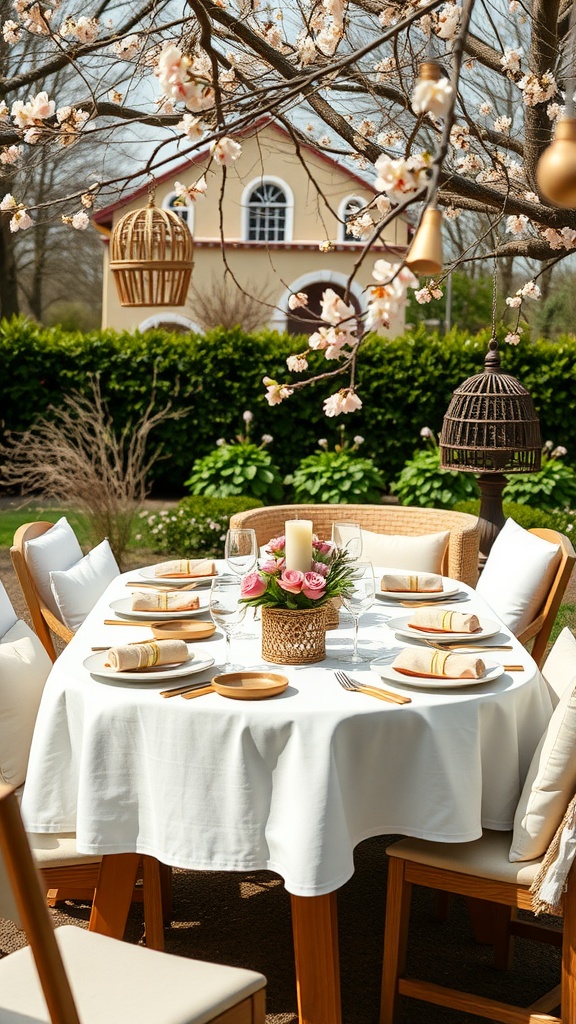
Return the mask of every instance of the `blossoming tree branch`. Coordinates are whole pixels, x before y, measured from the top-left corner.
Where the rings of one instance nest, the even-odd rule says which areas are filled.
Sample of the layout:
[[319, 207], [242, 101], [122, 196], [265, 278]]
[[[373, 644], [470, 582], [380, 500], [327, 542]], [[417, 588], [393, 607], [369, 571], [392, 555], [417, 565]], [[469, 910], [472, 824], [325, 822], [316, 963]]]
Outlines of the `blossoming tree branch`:
[[[0, 210], [10, 231], [2, 231], [3, 243], [55, 215], [74, 232], [87, 229], [92, 213], [118, 196], [133, 178], [144, 180], [165, 170], [171, 159], [195, 155], [201, 147], [211, 153], [206, 172], [190, 187], [175, 181], [175, 191], [187, 201], [201, 201], [209, 188], [224, 194], [229, 166], [242, 167], [242, 133], [266, 114], [286, 126], [298, 154], [306, 141], [357, 168], [375, 188], [374, 198], [347, 223], [347, 229], [363, 243], [361, 256], [350, 271], [350, 284], [362, 260], [373, 260], [373, 283], [367, 290], [364, 313], [329, 288], [324, 292], [318, 324], [305, 351], [289, 357], [285, 382], [265, 378], [266, 398], [275, 405], [319, 377], [347, 381], [324, 402], [327, 416], [350, 412], [362, 406], [355, 382], [356, 361], [366, 332], [385, 330], [412, 288], [421, 304], [441, 297], [444, 275], [466, 260], [520, 256], [549, 268], [576, 249], [576, 212], [551, 202], [538, 185], [537, 166], [560, 121], [573, 113], [569, 86], [575, 63], [573, 4], [567, 0], [409, 0], [286, 0], [281, 4], [259, 0], [146, 0], [126, 6], [107, 0], [75, 6], [65, 0], [2, 0], [2, 45], [6, 74], [0, 80]], [[418, 281], [408, 264], [374, 257], [384, 227], [409, 211], [417, 225], [427, 208], [440, 210], [446, 219], [474, 213], [486, 226], [474, 244], [452, 255], [437, 275]], [[106, 138], [111, 168], [127, 127], [136, 133], [140, 125], [153, 140], [140, 167], [129, 176], [106, 172], [97, 180], [87, 175], [64, 195], [39, 202], [27, 190], [26, 164], [36, 153], [53, 160], [68, 146], [85, 147], [89, 169], [91, 146]], [[507, 342], [519, 343], [523, 302], [539, 298], [538, 272], [505, 300], [518, 316]], [[288, 300], [294, 315], [308, 304], [307, 294], [299, 291]]]

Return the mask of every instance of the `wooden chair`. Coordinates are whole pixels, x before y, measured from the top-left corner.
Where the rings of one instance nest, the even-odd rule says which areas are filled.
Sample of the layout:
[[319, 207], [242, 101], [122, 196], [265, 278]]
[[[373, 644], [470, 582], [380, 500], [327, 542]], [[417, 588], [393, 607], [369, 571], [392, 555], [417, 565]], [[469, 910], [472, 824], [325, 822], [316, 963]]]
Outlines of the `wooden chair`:
[[39, 521], [21, 525], [15, 533], [13, 545], [10, 550], [12, 563], [21, 587], [31, 618], [33, 627], [38, 636], [52, 660], [56, 660], [56, 652], [51, 633], [55, 634], [66, 644], [71, 640], [74, 634], [46, 605], [41, 596], [36, 583], [26, 561], [26, 542], [43, 534], [55, 524], [49, 522]]
[[529, 532], [551, 543], [558, 544], [560, 548], [560, 559], [554, 580], [547, 595], [543, 605], [534, 619], [517, 637], [524, 646], [532, 641], [531, 655], [540, 667], [543, 660], [552, 629], [563, 597], [570, 579], [573, 568], [576, 561], [576, 553], [570, 540], [564, 535], [556, 531], [548, 529], [533, 528]]
[[[399, 1024], [401, 1017], [400, 996], [412, 998], [509, 1024], [573, 1024], [576, 1019], [576, 874], [570, 870], [564, 904], [563, 933], [526, 920], [515, 921], [516, 909], [532, 910], [530, 889], [543, 858], [533, 861], [510, 863], [508, 857], [512, 833], [487, 831], [480, 840], [471, 843], [449, 844], [409, 839], [399, 841], [388, 848], [389, 862], [380, 1024]], [[507, 950], [509, 936], [515, 934], [550, 942], [562, 942], [561, 984], [526, 1008], [520, 1007], [407, 976], [405, 970], [409, 923], [411, 888], [415, 884], [435, 889], [443, 893], [458, 893], [470, 899], [488, 900], [496, 905], [497, 937], [502, 947], [499, 951], [501, 965]], [[548, 1013], [560, 1004], [562, 1008], [560, 1017]]]
[[306, 505], [302, 504], [261, 507], [234, 514], [230, 520], [230, 528], [254, 528], [259, 546], [264, 545], [273, 537], [283, 533], [286, 519], [299, 517], [312, 520], [314, 532], [323, 538], [330, 539], [333, 521], [352, 521], [369, 531], [388, 535], [419, 536], [450, 530], [447, 558], [442, 570], [447, 575], [475, 587], [478, 579], [479, 537], [478, 521], [475, 516], [450, 510], [395, 505], [333, 504]]
[[0, 916], [14, 918], [18, 914], [31, 945], [0, 959], [0, 1019], [8, 1021], [25, 1021], [30, 1024], [124, 1024], [128, 1021], [148, 1024], [265, 1024], [265, 978], [256, 972], [192, 960], [159, 952], [116, 940], [75, 926], [64, 926], [54, 931], [41, 891], [36, 870], [13, 791], [3, 784], [0, 788], [0, 848], [14, 900], [6, 884], [0, 883]]

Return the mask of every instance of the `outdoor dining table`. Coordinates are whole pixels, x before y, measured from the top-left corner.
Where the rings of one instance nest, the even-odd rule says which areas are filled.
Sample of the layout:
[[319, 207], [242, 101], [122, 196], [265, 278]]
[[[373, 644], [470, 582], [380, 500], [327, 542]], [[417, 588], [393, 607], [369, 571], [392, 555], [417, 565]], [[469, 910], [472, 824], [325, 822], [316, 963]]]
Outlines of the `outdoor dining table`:
[[[136, 855], [152, 855], [162, 863], [185, 869], [240, 872], [268, 869], [281, 875], [291, 900], [299, 1012], [301, 1024], [339, 1024], [341, 1019], [337, 935], [337, 890], [354, 874], [354, 847], [369, 837], [388, 834], [411, 836], [448, 843], [476, 840], [484, 828], [509, 830], [527, 766], [553, 709], [545, 682], [530, 656], [504, 627], [487, 644], [512, 644], [512, 650], [492, 653], [491, 660], [523, 665], [523, 671], [506, 672], [495, 680], [456, 688], [406, 686], [380, 679], [367, 663], [351, 666], [340, 660], [352, 651], [352, 621], [341, 611], [339, 628], [327, 632], [327, 658], [318, 664], [272, 667], [288, 676], [289, 684], [283, 693], [266, 700], [233, 700], [214, 693], [191, 699], [160, 697], [159, 691], [189, 679], [150, 683], [98, 678], [83, 665], [92, 648], [152, 637], [149, 628], [126, 619], [124, 626], [103, 625], [114, 616], [109, 603], [130, 595], [126, 583], [137, 578], [133, 572], [116, 577], [56, 662], [46, 684], [34, 734], [22, 804], [26, 828], [32, 832], [75, 832], [79, 852], [104, 855], [101, 882], [90, 926], [122, 938], [129, 903]], [[410, 640], [391, 629], [387, 622], [407, 610], [396, 602], [379, 600], [360, 618], [360, 644], [388, 663]], [[272, 668], [260, 659], [259, 623], [248, 610], [240, 635], [232, 640], [232, 660], [252, 669]], [[353, 668], [352, 677], [410, 695], [411, 703], [397, 705], [340, 688], [334, 670]], [[215, 666], [189, 680], [212, 679], [222, 662], [225, 640], [217, 630], [212, 639], [194, 644], [195, 655], [214, 656]], [[474, 591], [462, 584], [457, 607], [493, 621], [498, 618]]]

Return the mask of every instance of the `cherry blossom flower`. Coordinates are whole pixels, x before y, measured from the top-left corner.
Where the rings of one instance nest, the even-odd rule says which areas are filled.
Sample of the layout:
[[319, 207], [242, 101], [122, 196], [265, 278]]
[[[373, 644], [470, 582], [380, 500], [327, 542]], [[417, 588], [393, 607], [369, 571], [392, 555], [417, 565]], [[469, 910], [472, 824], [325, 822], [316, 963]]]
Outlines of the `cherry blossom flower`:
[[90, 221], [88, 215], [84, 211], [80, 211], [73, 215], [71, 219], [72, 227], [77, 230], [85, 230], [89, 225]]
[[443, 77], [438, 81], [433, 81], [422, 79], [417, 81], [412, 94], [412, 109], [418, 114], [431, 113], [438, 117], [444, 116], [450, 108], [454, 94], [453, 86], [447, 78]]
[[493, 108], [492, 103], [487, 101], [483, 101], [479, 106], [479, 113], [483, 116], [489, 116], [492, 112]]
[[29, 228], [33, 223], [25, 208], [21, 207], [15, 213], [11, 219], [9, 224], [10, 230], [12, 233]]
[[518, 294], [512, 297], [508, 296], [506, 299], [506, 305], [512, 308], [517, 308], [521, 306], [522, 299], [520, 295]]
[[351, 332], [356, 331], [355, 310], [353, 305], [345, 303], [343, 299], [332, 289], [327, 288], [322, 295], [321, 306], [321, 319], [335, 326], [346, 320], [346, 329]]
[[469, 127], [466, 125], [453, 124], [450, 133], [450, 144], [456, 149], [466, 150], [470, 147], [469, 131]]
[[546, 111], [548, 117], [551, 121], [555, 121], [564, 114], [565, 108], [564, 106], [556, 102], [548, 104]]
[[515, 346], [519, 344], [520, 340], [520, 335], [516, 332], [510, 332], [506, 334], [504, 341], [508, 344]]
[[450, 220], [454, 220], [458, 218], [461, 214], [461, 210], [457, 208], [453, 207], [447, 207], [444, 211], [444, 218]]
[[278, 384], [278, 382], [266, 376], [263, 379], [263, 383], [267, 389], [265, 397], [271, 407], [278, 404], [293, 394], [293, 389], [284, 385]]
[[167, 43], [163, 48], [158, 58], [154, 71], [164, 95], [167, 99], [184, 102], [187, 109], [196, 113], [214, 106], [214, 91], [208, 81], [204, 80], [191, 65], [191, 61], [174, 43]]
[[509, 133], [512, 122], [512, 117], [500, 116], [494, 120], [494, 130], [505, 134]]
[[471, 173], [477, 173], [484, 168], [484, 163], [482, 159], [479, 155], [473, 153], [469, 153], [457, 161], [456, 166], [457, 171], [462, 174]]
[[208, 188], [205, 176], [203, 174], [193, 185], [187, 186], [177, 181], [174, 184], [174, 191], [178, 197], [194, 202], [200, 197], [203, 197]]
[[393, 200], [399, 200], [408, 194], [414, 192], [418, 189], [420, 172], [424, 169], [425, 163], [413, 158], [406, 160], [402, 158], [393, 159], [384, 154], [377, 159], [375, 166], [378, 175], [373, 186], [379, 191], [387, 193], [388, 197]]
[[348, 331], [333, 326], [329, 327], [321, 327], [309, 337], [309, 346], [314, 350], [324, 351], [324, 355], [327, 360], [340, 359], [346, 354], [343, 349], [356, 343], [354, 336]]
[[123, 39], [119, 39], [112, 44], [112, 49], [115, 54], [122, 59], [126, 60], [130, 60], [139, 53], [142, 43], [140, 38], [136, 33]]
[[388, 197], [380, 195], [376, 197], [374, 202], [377, 209], [379, 213], [383, 216], [389, 212], [391, 208], [391, 203]]
[[14, 164], [21, 157], [23, 150], [22, 146], [11, 145], [13, 146], [8, 147], [0, 152], [0, 162], [3, 164]]
[[535, 192], [529, 191], [524, 192], [524, 198], [528, 201], [534, 203], [540, 203], [540, 197]]
[[525, 215], [512, 215], [506, 218], [506, 231], [514, 235], [522, 234], [528, 223], [528, 217]]
[[200, 140], [203, 136], [206, 130], [206, 125], [200, 118], [196, 117], [189, 113], [185, 113], [181, 121], [176, 124], [176, 129], [181, 131], [190, 139], [196, 141]]
[[27, 103], [17, 99], [12, 105], [11, 110], [11, 116], [18, 127], [25, 128], [37, 124], [38, 121], [44, 120], [53, 116], [55, 111], [55, 102], [52, 100], [48, 100], [48, 93], [44, 91], [30, 97]]
[[303, 292], [298, 292], [290, 295], [288, 299], [288, 305], [291, 310], [298, 308], [307, 306], [308, 302], [308, 297], [307, 293]]
[[523, 297], [527, 297], [533, 300], [538, 300], [541, 296], [541, 290], [532, 279], [526, 283], [517, 293]]
[[503, 56], [500, 61], [500, 64], [503, 70], [513, 75], [519, 71], [523, 54], [520, 48], [505, 47]]
[[123, 97], [122, 93], [115, 89], [110, 89], [108, 92], [108, 97], [111, 102], [117, 104], [121, 104]]
[[454, 39], [458, 30], [461, 14], [461, 8], [458, 4], [446, 3], [437, 16], [437, 22], [435, 28], [436, 34], [441, 38], [449, 41]]
[[7, 193], [0, 202], [0, 211], [7, 211], [12, 210], [17, 208], [18, 204], [15, 198], [9, 193]]
[[552, 73], [549, 69], [539, 78], [535, 75], [531, 73], [524, 75], [517, 83], [518, 87], [523, 93], [524, 104], [531, 107], [551, 99], [555, 94], [557, 90], [557, 85]]
[[323, 406], [324, 412], [326, 416], [331, 417], [355, 411], [363, 406], [360, 399], [356, 394], [353, 388], [345, 388], [330, 396], [324, 401]]
[[211, 151], [216, 161], [222, 165], [229, 166], [241, 156], [241, 145], [228, 136], [225, 136], [211, 145]]
[[305, 354], [290, 355], [286, 360], [287, 368], [292, 372], [302, 372], [308, 369], [308, 363]]
[[347, 231], [356, 238], [362, 239], [368, 237], [374, 228], [374, 222], [369, 213], [365, 212], [360, 216], [347, 220], [346, 225]]
[[21, 29], [19, 24], [12, 20], [6, 20], [3, 24], [2, 31], [3, 37], [5, 42], [10, 45], [16, 44], [21, 39]]

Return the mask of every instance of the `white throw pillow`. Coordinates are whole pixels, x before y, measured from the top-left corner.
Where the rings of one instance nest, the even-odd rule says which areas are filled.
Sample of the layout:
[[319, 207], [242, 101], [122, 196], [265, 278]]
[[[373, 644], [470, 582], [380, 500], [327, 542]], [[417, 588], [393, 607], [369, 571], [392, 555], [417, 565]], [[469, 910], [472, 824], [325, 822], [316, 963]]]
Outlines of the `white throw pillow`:
[[120, 571], [107, 539], [105, 539], [68, 570], [51, 571], [49, 575], [52, 593], [57, 605], [60, 618], [71, 630], [76, 631], [114, 578], [119, 575]]
[[2, 583], [0, 581], [0, 637], [4, 635], [17, 621], [17, 616], [11, 603], [7, 593]]
[[567, 626], [563, 628], [548, 655], [541, 671], [550, 691], [551, 697], [555, 706], [561, 698], [566, 688], [572, 681], [576, 675], [576, 638]]
[[22, 784], [25, 779], [31, 742], [37, 714], [45, 682], [52, 667], [52, 662], [39, 639], [25, 622], [19, 619], [0, 641], [0, 780], [16, 787]]
[[576, 677], [573, 677], [571, 685], [566, 688], [552, 716], [532, 759], [515, 814], [513, 835], [509, 858], [511, 862], [531, 860], [544, 854], [556, 831], [576, 788]]
[[442, 573], [443, 563], [451, 532], [447, 531], [416, 536], [390, 535], [375, 533], [362, 528], [362, 560], [370, 561], [374, 566], [437, 573]]
[[479, 580], [476, 589], [509, 629], [517, 635], [536, 617], [545, 599], [557, 569], [560, 556], [560, 547], [528, 532], [509, 517], [494, 542]]
[[54, 570], [67, 570], [83, 557], [83, 553], [75, 534], [64, 516], [56, 524], [39, 537], [27, 541], [25, 547], [25, 559], [40, 594], [46, 606], [58, 617], [59, 611], [54, 597], [51, 591], [49, 573]]

